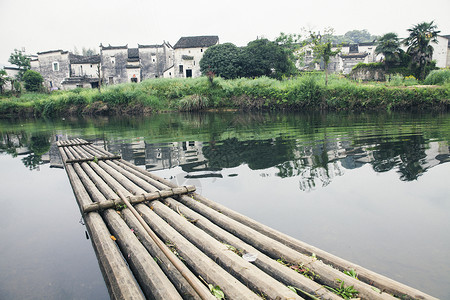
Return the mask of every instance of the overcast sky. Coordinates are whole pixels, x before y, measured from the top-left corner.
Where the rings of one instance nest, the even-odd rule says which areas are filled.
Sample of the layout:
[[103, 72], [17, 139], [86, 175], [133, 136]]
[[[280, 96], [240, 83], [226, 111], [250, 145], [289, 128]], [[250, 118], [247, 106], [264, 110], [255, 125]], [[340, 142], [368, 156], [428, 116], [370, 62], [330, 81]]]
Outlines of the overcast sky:
[[83, 47], [98, 49], [99, 43], [135, 47], [139, 44], [160, 44], [165, 40], [174, 45], [181, 36], [218, 35], [221, 43], [231, 42], [241, 47], [261, 35], [273, 40], [280, 32], [291, 33], [300, 33], [302, 28], [321, 30], [325, 27], [335, 28], [335, 33], [341, 35], [350, 30], [359, 29], [367, 29], [371, 34], [380, 35], [389, 32], [396, 32], [402, 37], [407, 36], [406, 29], [417, 23], [434, 20], [442, 34], [450, 34], [450, 0], [407, 1], [399, 0], [360, 1], [354, 0], [291, 0], [263, 1], [233, 0], [222, 1], [206, 0], [175, 0], [163, 1], [141, 0], [78, 0], [74, 1], [58, 0], [0, 0], [0, 26], [1, 30], [0, 65], [7, 64], [10, 53], [16, 48], [25, 48], [27, 54], [34, 54], [38, 52], [59, 49], [72, 51], [76, 47], [80, 52]]

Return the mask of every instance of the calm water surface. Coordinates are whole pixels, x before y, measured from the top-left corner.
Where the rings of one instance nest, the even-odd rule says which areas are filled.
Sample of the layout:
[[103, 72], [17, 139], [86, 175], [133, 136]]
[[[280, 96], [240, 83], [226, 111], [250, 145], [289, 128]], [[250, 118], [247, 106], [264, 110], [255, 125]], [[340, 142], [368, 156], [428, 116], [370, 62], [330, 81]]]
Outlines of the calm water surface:
[[271, 114], [210, 113], [206, 114], [166, 114], [142, 118], [113, 118], [0, 121], [0, 179], [2, 216], [0, 220], [0, 299], [109, 299], [90, 240], [86, 239], [85, 229], [65, 171], [54, 167], [59, 164], [53, 142], [59, 139], [79, 137], [89, 140], [144, 168], [180, 184], [194, 184], [203, 195], [274, 228], [320, 248], [440, 298], [450, 299], [450, 184], [450, 114]]

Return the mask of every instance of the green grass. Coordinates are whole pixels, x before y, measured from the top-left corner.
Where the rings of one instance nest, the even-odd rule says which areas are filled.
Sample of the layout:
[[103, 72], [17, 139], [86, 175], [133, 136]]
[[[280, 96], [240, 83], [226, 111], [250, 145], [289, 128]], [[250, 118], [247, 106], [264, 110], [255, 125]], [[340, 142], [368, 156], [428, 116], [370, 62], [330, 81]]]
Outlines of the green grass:
[[[7, 116], [25, 115], [44, 116], [55, 116], [89, 114], [137, 114], [166, 111], [192, 111], [208, 109], [221, 109], [228, 108], [250, 110], [258, 109], [321, 110], [363, 110], [386, 109], [448, 109], [450, 101], [450, 81], [439, 79], [444, 84], [438, 88], [414, 88], [418, 81], [413, 77], [393, 76], [391, 82], [362, 84], [334, 74], [329, 75], [328, 85], [325, 85], [325, 76], [320, 73], [312, 73], [280, 81], [265, 77], [252, 79], [244, 78], [229, 80], [218, 78], [211, 84], [206, 77], [182, 79], [153, 79], [138, 83], [119, 84], [102, 88], [101, 93], [94, 89], [77, 89], [69, 91], [58, 91], [50, 94], [24, 93], [18, 98], [14, 97], [0, 98], [0, 115]], [[430, 73], [431, 77], [447, 78], [450, 70], [443, 72]]]

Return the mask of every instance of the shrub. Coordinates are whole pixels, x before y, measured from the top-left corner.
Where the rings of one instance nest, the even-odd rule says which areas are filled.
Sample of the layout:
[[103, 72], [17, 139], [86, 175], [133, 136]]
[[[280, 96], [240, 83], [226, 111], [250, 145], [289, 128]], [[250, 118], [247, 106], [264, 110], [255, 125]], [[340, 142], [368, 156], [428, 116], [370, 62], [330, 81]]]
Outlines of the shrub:
[[443, 85], [450, 82], [450, 69], [440, 69], [442, 70], [437, 70], [431, 71], [424, 81], [424, 84], [429, 85]]
[[42, 88], [43, 78], [41, 74], [35, 71], [31, 70], [27, 70], [24, 74], [22, 78], [24, 82], [25, 88], [27, 91], [32, 92], [38, 92], [42, 91]]
[[200, 95], [197, 94], [193, 95], [187, 96], [180, 100], [179, 105], [179, 110], [182, 111], [198, 111], [208, 107], [209, 101], [207, 97]]

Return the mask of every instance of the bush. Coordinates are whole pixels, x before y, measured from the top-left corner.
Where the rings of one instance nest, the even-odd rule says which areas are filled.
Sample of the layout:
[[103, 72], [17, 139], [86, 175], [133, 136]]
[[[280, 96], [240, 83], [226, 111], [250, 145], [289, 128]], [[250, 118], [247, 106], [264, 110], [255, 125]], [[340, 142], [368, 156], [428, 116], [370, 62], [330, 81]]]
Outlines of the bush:
[[38, 92], [42, 91], [42, 88], [43, 78], [41, 74], [35, 71], [31, 70], [27, 70], [24, 74], [22, 78], [23, 82], [24, 80], [25, 89], [30, 92]]
[[442, 70], [437, 70], [431, 71], [424, 81], [424, 84], [429, 85], [443, 85], [447, 83], [450, 83], [450, 69], [440, 69]]

